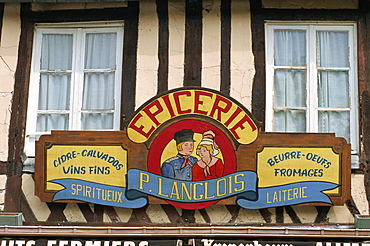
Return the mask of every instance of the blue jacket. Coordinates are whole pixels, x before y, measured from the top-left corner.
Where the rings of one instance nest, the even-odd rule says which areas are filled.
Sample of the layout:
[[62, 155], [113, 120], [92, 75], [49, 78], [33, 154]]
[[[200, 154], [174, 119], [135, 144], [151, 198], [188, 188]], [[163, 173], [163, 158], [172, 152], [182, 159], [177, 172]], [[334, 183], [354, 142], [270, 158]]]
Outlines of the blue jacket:
[[[183, 165], [184, 160], [184, 156], [180, 154], [178, 154], [178, 155], [167, 160], [163, 163], [161, 168], [162, 176], [181, 180], [191, 181], [192, 179], [192, 167], [194, 167], [188, 164], [183, 168], [181, 168], [182, 163]], [[189, 156], [188, 160], [194, 165], [198, 160], [198, 159], [192, 156]]]

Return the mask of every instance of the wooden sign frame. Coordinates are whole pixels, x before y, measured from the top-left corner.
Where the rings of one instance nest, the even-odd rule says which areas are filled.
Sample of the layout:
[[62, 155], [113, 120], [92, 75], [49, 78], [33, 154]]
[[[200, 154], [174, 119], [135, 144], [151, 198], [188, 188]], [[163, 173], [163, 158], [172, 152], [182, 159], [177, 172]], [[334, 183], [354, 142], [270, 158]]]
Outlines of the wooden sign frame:
[[[153, 98], [139, 108], [131, 120], [126, 123], [122, 131], [52, 131], [50, 135], [41, 136], [36, 145], [35, 179], [36, 183], [35, 194], [44, 202], [87, 202], [131, 208], [141, 207], [147, 204], [163, 204], [168, 203], [184, 209], [199, 209], [216, 204], [237, 204], [245, 208], [255, 209], [289, 205], [343, 205], [350, 197], [350, 184], [351, 158], [350, 145], [343, 139], [327, 133], [270, 133], [260, 132], [260, 124], [253, 117], [248, 110], [235, 100], [216, 91], [197, 87], [176, 89]], [[186, 180], [175, 176], [167, 176], [163, 168], [165, 164], [182, 157], [178, 157], [175, 143], [188, 141], [202, 150], [201, 143], [212, 143], [214, 155], [210, 158], [222, 169], [222, 175], [214, 176], [216, 171], [201, 169], [205, 176], [200, 179], [195, 179], [195, 167], [204, 157], [196, 157], [192, 149], [189, 155], [194, 161], [183, 166], [190, 169], [194, 177]]]

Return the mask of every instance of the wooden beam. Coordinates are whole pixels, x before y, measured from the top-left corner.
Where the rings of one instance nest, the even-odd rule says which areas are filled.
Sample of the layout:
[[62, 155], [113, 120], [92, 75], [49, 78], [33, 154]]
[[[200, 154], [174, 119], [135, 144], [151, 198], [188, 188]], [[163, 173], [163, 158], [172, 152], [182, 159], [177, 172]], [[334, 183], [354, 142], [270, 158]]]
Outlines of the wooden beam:
[[7, 182], [6, 185], [5, 204], [4, 211], [9, 212], [17, 212], [21, 211], [21, 196], [19, 195], [21, 192], [21, 178], [23, 166], [21, 156], [24, 152], [25, 134], [26, 119], [28, 100], [28, 95], [30, 72], [30, 68], [32, 52], [32, 42], [27, 42], [33, 39], [33, 24], [28, 21], [30, 10], [30, 4], [21, 4], [21, 32], [20, 39], [21, 41], [19, 47], [17, 68], [15, 72], [15, 81], [12, 108], [12, 112], [10, 122], [8, 142]]
[[159, 34], [158, 41], [158, 59], [159, 63], [158, 70], [158, 91], [157, 89], [158, 94], [162, 93], [168, 90], [169, 55], [169, 31], [168, 8], [168, 0], [156, 0], [157, 9], [158, 23]]
[[221, 3], [221, 66], [220, 64], [221, 82], [220, 91], [225, 94], [230, 95], [231, 77], [231, 20], [231, 0], [222, 0]]
[[184, 86], [201, 86], [202, 55], [202, 0], [186, 0], [186, 9], [185, 32], [185, 58], [184, 65]]
[[[129, 18], [125, 22], [124, 49], [123, 53], [124, 61], [123, 59], [122, 80], [122, 86], [121, 115], [123, 120], [129, 119], [133, 114], [135, 110], [136, 79], [137, 61], [137, 53], [138, 33], [139, 11], [139, 2], [129, 2], [128, 6], [130, 9]], [[121, 122], [121, 129], [123, 129], [123, 122]]]

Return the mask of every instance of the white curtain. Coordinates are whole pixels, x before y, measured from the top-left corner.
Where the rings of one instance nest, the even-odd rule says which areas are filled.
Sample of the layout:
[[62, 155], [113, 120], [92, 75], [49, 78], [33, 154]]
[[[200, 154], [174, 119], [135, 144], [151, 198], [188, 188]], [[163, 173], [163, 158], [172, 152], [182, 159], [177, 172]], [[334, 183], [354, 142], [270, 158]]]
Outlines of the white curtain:
[[[318, 127], [318, 132], [335, 132], [337, 136], [344, 137], [349, 141], [350, 139], [350, 116], [349, 109], [350, 105], [348, 68], [349, 64], [348, 43], [348, 32], [344, 31], [318, 31], [316, 34], [317, 40], [312, 44], [317, 45], [317, 85]], [[274, 65], [281, 68], [275, 68], [274, 79], [274, 130], [285, 132], [306, 132], [306, 110], [299, 109], [296, 107], [306, 107], [307, 92], [306, 79], [307, 75], [305, 70], [300, 70], [294, 67], [302, 66], [307, 67], [310, 61], [306, 61], [306, 31], [302, 30], [275, 30], [274, 37]], [[315, 100], [314, 96], [317, 92], [311, 92], [310, 100]]]
[[[81, 130], [90, 130], [113, 129], [114, 91], [115, 82], [116, 46], [117, 38], [115, 33], [87, 33], [85, 37], [85, 49], [82, 57], [72, 57], [73, 38], [72, 34], [43, 34], [42, 47], [39, 97], [38, 110], [50, 110], [50, 112], [39, 113], [37, 120], [37, 131], [43, 132], [53, 130], [68, 130], [70, 120], [81, 121]], [[81, 62], [75, 67], [80, 67], [80, 71], [76, 71], [75, 77], [79, 74], [84, 74], [82, 90], [77, 98], [71, 98], [71, 85], [76, 82], [71, 81], [72, 59]], [[82, 96], [82, 104], [78, 110], [82, 111], [79, 119], [72, 119], [69, 113], [71, 102], [75, 104]], [[81, 54], [80, 51], [74, 51], [74, 55]]]
[[306, 31], [296, 31], [276, 30], [275, 33], [274, 60], [275, 66], [285, 66], [286, 68], [275, 70], [274, 79], [274, 105], [275, 109], [274, 116], [274, 131], [289, 132], [306, 132], [306, 111], [301, 109], [289, 110], [278, 107], [306, 107], [306, 70], [292, 69], [287, 67], [296, 66], [306, 66]]
[[[320, 31], [317, 33], [318, 53], [318, 66], [323, 68], [323, 70], [318, 71], [318, 107], [335, 108], [343, 108], [343, 110], [338, 110], [334, 109], [328, 110], [319, 110], [318, 119], [319, 132], [329, 132], [336, 133], [336, 136], [346, 138], [348, 142], [350, 139], [350, 116], [349, 109], [350, 105], [349, 78], [347, 70], [339, 70], [342, 68], [348, 68], [349, 64], [348, 43], [348, 32], [340, 31]], [[335, 70], [330, 69], [326, 70], [324, 68], [339, 68]]]
[[88, 33], [86, 36], [85, 61], [85, 69], [110, 69], [110, 72], [86, 72], [84, 79], [84, 88], [82, 109], [91, 111], [82, 114], [82, 129], [85, 130], [108, 129], [113, 129], [113, 122], [114, 98], [115, 67], [116, 61], [116, 33]]
[[306, 31], [302, 30], [302, 31], [275, 30], [274, 36], [275, 40], [274, 53], [274, 62], [276, 66], [306, 66]]
[[[73, 36], [66, 34], [44, 34], [42, 40], [41, 65], [38, 107], [39, 110], [69, 110], [70, 106], [70, 100], [71, 74], [65, 70], [71, 70], [72, 64], [72, 54]], [[69, 114], [53, 113], [55, 114], [48, 113], [46, 114], [39, 114], [37, 118], [37, 125], [36, 130], [40, 132], [55, 130], [64, 130], [68, 129], [69, 119]]]

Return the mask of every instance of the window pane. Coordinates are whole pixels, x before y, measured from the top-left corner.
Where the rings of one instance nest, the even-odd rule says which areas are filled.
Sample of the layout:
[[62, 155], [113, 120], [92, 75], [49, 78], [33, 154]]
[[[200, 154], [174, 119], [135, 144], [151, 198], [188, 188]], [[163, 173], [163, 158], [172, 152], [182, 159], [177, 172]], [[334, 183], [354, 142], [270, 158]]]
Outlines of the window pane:
[[306, 112], [302, 110], [280, 110], [280, 109], [274, 111], [274, 131], [279, 132], [306, 132]]
[[340, 31], [320, 31], [317, 33], [318, 43], [318, 66], [323, 67], [349, 67], [349, 60], [348, 37], [348, 32]]
[[116, 69], [116, 51], [117, 33], [90, 33], [86, 35], [85, 61], [85, 69]]
[[279, 107], [306, 107], [306, 71], [302, 70], [276, 70], [274, 78], [274, 106]]
[[319, 107], [342, 107], [347, 108], [350, 106], [349, 87], [349, 79], [348, 72], [344, 71], [319, 71], [318, 76], [318, 98], [319, 102], [318, 103]]
[[87, 110], [100, 109], [114, 109], [114, 80], [115, 78], [114, 73], [86, 73], [85, 76], [83, 98], [83, 109]]
[[295, 31], [279, 30], [275, 30], [274, 38], [275, 38], [274, 54], [275, 64], [277, 66], [306, 66], [306, 31]]
[[68, 115], [64, 114], [39, 114], [37, 118], [37, 127], [36, 131], [38, 132], [42, 132], [54, 130], [67, 130], [68, 128], [68, 121], [69, 119]]
[[68, 110], [70, 102], [70, 82], [71, 76], [68, 74], [59, 73], [57, 74], [41, 74], [40, 79], [39, 97], [38, 108], [40, 110]]
[[82, 116], [82, 130], [96, 130], [113, 129], [113, 113], [83, 113]]
[[41, 65], [41, 70], [71, 70], [72, 64], [72, 54], [73, 40], [73, 36], [68, 34], [44, 34], [42, 37]]
[[343, 137], [348, 141], [346, 142], [350, 142], [350, 113], [347, 111], [319, 111], [319, 132], [324, 132], [335, 133], [337, 137]]

